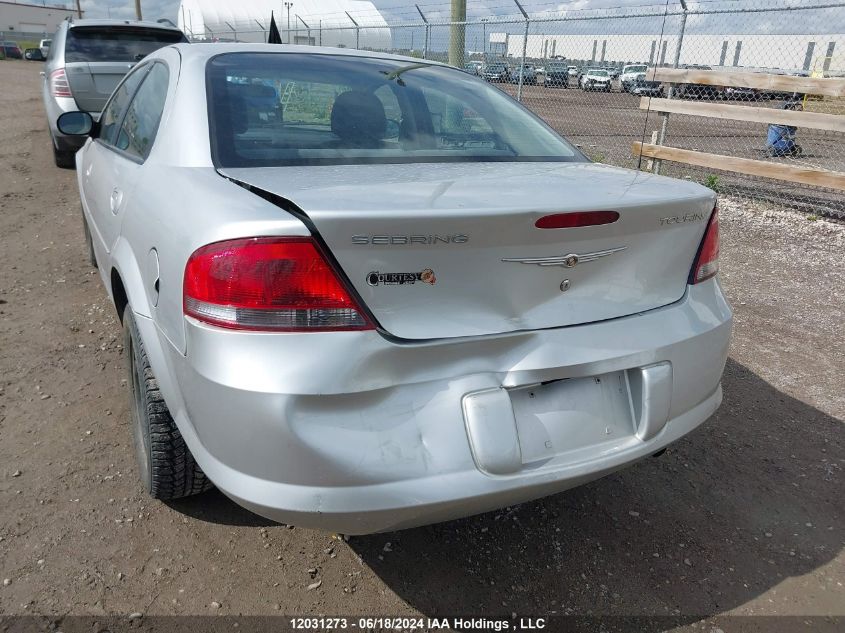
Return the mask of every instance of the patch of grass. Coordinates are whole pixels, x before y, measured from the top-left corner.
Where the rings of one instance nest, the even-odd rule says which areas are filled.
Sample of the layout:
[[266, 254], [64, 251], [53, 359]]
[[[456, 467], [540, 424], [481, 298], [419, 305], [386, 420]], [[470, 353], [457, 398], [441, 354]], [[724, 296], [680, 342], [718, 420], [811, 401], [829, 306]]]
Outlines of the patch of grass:
[[605, 154], [601, 152], [596, 152], [586, 151], [587, 156], [594, 162], [604, 163], [606, 158]]
[[804, 107], [806, 111], [811, 112], [841, 115], [845, 115], [845, 98], [841, 97], [832, 97], [827, 96], [814, 99], [807, 99]]
[[721, 184], [719, 176], [714, 174], [709, 174], [705, 179], [702, 184], [717, 193], [721, 192]]

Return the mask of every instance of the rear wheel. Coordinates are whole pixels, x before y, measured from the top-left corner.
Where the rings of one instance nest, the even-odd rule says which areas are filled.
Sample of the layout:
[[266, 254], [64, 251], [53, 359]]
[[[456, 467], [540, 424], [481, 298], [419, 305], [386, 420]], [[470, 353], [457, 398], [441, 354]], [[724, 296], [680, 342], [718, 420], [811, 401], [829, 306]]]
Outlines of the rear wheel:
[[54, 144], [53, 149], [54, 160], [57, 167], [67, 169], [75, 168], [75, 153], [73, 152], [58, 150]]
[[137, 464], [141, 481], [147, 492], [154, 498], [165, 500], [179, 498], [199, 493], [212, 488], [211, 483], [197, 464], [169, 412], [149, 363], [144, 346], [130, 307], [124, 309], [124, 346], [127, 356], [130, 392], [130, 407]]

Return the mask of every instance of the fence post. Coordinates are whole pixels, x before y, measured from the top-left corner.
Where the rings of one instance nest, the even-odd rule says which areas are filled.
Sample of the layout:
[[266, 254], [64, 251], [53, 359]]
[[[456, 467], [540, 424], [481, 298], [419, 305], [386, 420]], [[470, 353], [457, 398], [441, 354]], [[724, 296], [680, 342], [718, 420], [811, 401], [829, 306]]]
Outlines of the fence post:
[[[684, 37], [687, 14], [687, 6], [685, 0], [680, 0], [683, 12], [682, 11], [678, 39], [674, 59], [673, 68], [679, 68], [680, 56]], [[663, 112], [660, 132], [658, 140], [658, 145], [663, 145], [667, 134], [669, 114]], [[662, 160], [655, 159], [653, 173], [660, 174]], [[671, 84], [667, 93], [667, 99], [672, 99], [674, 90], [674, 84]]]
[[261, 23], [256, 19], [254, 19], [254, 20], [258, 25], [262, 32], [262, 36], [264, 43], [267, 43], [267, 33], [265, 29]]
[[517, 101], [521, 101], [524, 78], [524, 68], [527, 51], [527, 44], [530, 20], [528, 14], [518, 0], [513, 0], [525, 19], [525, 26], [524, 35], [521, 58], [519, 72], [517, 94]]
[[356, 44], [355, 48], [358, 49], [360, 48], [359, 43], [360, 45], [360, 28], [358, 24], [348, 11], [345, 12], [347, 16], [353, 24], [355, 28], [356, 34]]
[[429, 26], [428, 21], [418, 5], [420, 4], [414, 4], [419, 14], [425, 25], [424, 27], [425, 33], [423, 55], [423, 59], [427, 59], [429, 40]]

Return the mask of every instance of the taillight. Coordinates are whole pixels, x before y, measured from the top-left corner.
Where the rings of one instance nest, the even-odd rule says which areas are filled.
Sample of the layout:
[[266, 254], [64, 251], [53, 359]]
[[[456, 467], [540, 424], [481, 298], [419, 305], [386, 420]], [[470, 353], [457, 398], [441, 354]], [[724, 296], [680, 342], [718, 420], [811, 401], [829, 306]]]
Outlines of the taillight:
[[690, 274], [690, 278], [689, 283], [694, 284], [704, 281], [716, 275], [719, 269], [719, 233], [718, 208], [714, 207], [711, 217]]
[[64, 69], [58, 69], [51, 72], [49, 76], [49, 84], [50, 92], [53, 97], [72, 97], [72, 95], [67, 77]]
[[200, 248], [192, 254], [186, 265], [183, 289], [183, 308], [185, 314], [205, 322], [226, 328], [275, 331], [354, 330], [372, 329], [373, 325], [360, 308], [344, 284], [311, 238], [258, 237], [218, 242]]

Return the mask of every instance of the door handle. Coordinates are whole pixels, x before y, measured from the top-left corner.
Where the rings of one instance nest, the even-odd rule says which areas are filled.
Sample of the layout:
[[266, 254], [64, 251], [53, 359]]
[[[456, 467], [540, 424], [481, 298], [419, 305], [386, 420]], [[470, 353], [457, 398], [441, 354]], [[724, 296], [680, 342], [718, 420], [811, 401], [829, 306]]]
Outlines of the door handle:
[[110, 201], [110, 206], [112, 213], [116, 215], [118, 213], [122, 200], [123, 195], [121, 190], [115, 186], [111, 194]]

